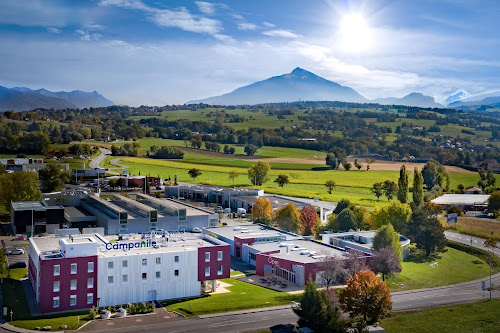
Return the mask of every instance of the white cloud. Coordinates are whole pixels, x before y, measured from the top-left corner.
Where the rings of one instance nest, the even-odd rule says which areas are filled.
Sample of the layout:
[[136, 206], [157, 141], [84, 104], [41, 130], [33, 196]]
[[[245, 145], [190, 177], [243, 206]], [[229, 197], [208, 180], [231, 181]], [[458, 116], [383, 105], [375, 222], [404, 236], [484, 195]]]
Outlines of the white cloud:
[[215, 4], [201, 1], [195, 1], [195, 3], [198, 7], [201, 12], [208, 15], [212, 15], [215, 13], [215, 9], [216, 5]]
[[274, 37], [289, 38], [293, 39], [301, 37], [301, 35], [296, 34], [288, 30], [282, 29], [275, 29], [277, 30], [272, 30], [263, 32], [264, 35]]
[[49, 27], [48, 26], [47, 31], [51, 33], [58, 34], [62, 33], [62, 30], [59, 29], [54, 27]]
[[267, 27], [269, 28], [273, 28], [277, 25], [267, 22], [263, 22], [262, 24]]
[[[167, 27], [178, 28], [182, 30], [197, 33], [203, 33], [211, 35], [218, 38], [221, 31], [223, 30], [221, 21], [201, 16], [193, 15], [184, 7], [175, 10], [165, 9], [159, 9], [151, 7], [138, 0], [101, 0], [100, 5], [103, 6], [116, 6], [126, 8], [142, 10], [148, 14], [148, 19], [161, 27]], [[210, 13], [214, 10], [213, 6], [222, 4], [210, 4], [203, 2], [196, 2], [201, 11], [206, 13]]]
[[78, 35], [79, 35], [81, 40], [86, 41], [99, 41], [102, 36], [102, 34], [98, 33], [90, 33], [89, 31], [82, 29], [78, 29], [74, 32]]
[[85, 29], [93, 31], [101, 31], [105, 29], [106, 29], [106, 27], [102, 25], [96, 24], [90, 23], [92, 24], [86, 24], [84, 27]]
[[243, 22], [238, 24], [238, 29], [241, 30], [257, 30], [259, 27], [256, 25], [252, 23]]

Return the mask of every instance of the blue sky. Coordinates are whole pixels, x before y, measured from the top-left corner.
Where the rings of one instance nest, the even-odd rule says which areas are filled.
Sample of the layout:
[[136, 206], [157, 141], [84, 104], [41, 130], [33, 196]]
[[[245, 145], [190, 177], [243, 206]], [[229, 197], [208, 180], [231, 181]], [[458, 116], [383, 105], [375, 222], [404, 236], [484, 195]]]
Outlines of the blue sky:
[[116, 103], [134, 105], [166, 105], [221, 94], [255, 81], [290, 72], [296, 67], [301, 67], [333, 81], [352, 87], [368, 98], [400, 96], [416, 91], [433, 96], [439, 101], [457, 90], [464, 90], [473, 95], [500, 89], [500, 3], [495, 1], [441, 0], [360, 1], [306, 0], [199, 1], [101, 0], [73, 1], [35, 0], [0, 1], [0, 86], [23, 86], [53, 90], [96, 90]]

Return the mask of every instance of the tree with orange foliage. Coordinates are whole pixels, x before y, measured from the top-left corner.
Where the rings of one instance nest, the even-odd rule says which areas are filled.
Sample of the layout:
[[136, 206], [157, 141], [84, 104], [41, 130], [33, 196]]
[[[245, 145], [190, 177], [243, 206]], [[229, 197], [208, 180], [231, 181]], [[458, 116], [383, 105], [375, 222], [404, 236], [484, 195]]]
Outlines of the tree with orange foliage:
[[300, 211], [300, 219], [301, 231], [302, 235], [306, 235], [306, 236], [314, 234], [320, 225], [318, 216], [316, 210], [314, 206], [304, 206]]
[[[258, 197], [252, 209], [252, 218], [254, 222], [259, 222], [270, 221], [272, 217], [272, 207], [271, 203], [268, 199], [260, 197]], [[264, 223], [267, 224], [269, 223]]]
[[348, 279], [347, 286], [340, 294], [339, 300], [344, 311], [348, 312], [352, 318], [362, 314], [365, 321], [369, 318], [371, 322], [375, 322], [386, 313], [392, 309], [392, 304], [390, 291], [385, 282], [378, 280], [374, 273], [370, 270], [363, 270]]

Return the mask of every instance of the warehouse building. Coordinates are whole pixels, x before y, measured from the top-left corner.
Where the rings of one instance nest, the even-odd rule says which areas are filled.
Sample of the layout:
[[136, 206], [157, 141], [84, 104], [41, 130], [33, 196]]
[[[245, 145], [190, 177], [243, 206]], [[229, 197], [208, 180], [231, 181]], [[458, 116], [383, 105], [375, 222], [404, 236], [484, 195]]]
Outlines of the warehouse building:
[[[347, 232], [328, 234], [322, 234], [322, 242], [336, 247], [342, 248], [346, 250], [354, 249], [362, 252], [372, 254], [373, 250], [373, 239], [375, 236], [377, 231], [355, 231], [351, 232]], [[402, 254], [403, 260], [410, 255], [410, 239], [402, 235], [399, 235], [399, 239], [402, 249]]]
[[129, 241], [113, 242], [98, 234], [61, 237], [37, 237], [29, 239], [29, 280], [42, 313], [81, 310], [97, 306], [101, 307], [186, 297], [200, 296], [203, 282], [214, 289], [217, 279], [230, 278], [230, 245], [206, 235], [189, 236], [185, 235], [144, 239], [131, 237]]
[[463, 211], [476, 210], [482, 210], [487, 208], [488, 203], [489, 195], [479, 194], [445, 194], [430, 201], [436, 204], [442, 206], [445, 210], [451, 207], [456, 206], [460, 207]]
[[33, 228], [33, 233], [54, 233], [56, 229], [61, 228], [65, 222], [64, 215], [65, 211], [63, 206], [59, 205], [50, 206], [43, 201], [26, 201], [24, 202], [12, 202], [10, 207], [11, 215], [11, 226], [14, 234], [31, 233]]
[[211, 203], [225, 207], [233, 208], [236, 198], [242, 196], [260, 196], [264, 195], [264, 190], [259, 189], [241, 188], [225, 187], [206, 185], [184, 184], [182, 185], [165, 187], [165, 196], [173, 198], [182, 198], [190, 200]]

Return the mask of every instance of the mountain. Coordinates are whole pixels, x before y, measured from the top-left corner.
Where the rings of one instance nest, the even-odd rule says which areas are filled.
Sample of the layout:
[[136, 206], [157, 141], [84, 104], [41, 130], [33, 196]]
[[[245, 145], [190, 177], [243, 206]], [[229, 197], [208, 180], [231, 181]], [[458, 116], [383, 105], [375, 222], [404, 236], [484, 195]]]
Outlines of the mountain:
[[423, 95], [422, 93], [418, 93], [414, 92], [407, 95], [401, 98], [390, 97], [386, 98], [379, 98], [372, 101], [372, 102], [381, 104], [390, 105], [400, 105], [420, 107], [431, 108], [438, 107], [436, 108], [443, 107], [443, 105], [436, 103], [434, 98], [430, 96]]
[[449, 96], [445, 99], [445, 102], [447, 105], [452, 103], [464, 100], [470, 97], [470, 95], [466, 92], [462, 91], [458, 91], [453, 94]]
[[325, 79], [308, 71], [298, 67], [290, 73], [274, 77], [245, 86], [239, 88], [229, 93], [218, 96], [186, 102], [192, 104], [202, 103], [216, 105], [233, 105], [286, 102], [293, 102], [301, 100], [308, 101], [332, 101], [355, 102], [370, 102], [368, 100], [353, 89]]
[[467, 101], [465, 100], [452, 103], [448, 105], [449, 107], [456, 108], [461, 108], [471, 106], [494, 105], [492, 104], [495, 104], [500, 103], [500, 94], [499, 92], [499, 96], [494, 96], [486, 97], [480, 100]]
[[62, 99], [43, 95], [19, 89], [11, 89], [0, 86], [0, 111], [6, 111], [10, 110], [17, 111], [26, 111], [38, 108], [45, 108], [49, 109], [52, 108], [56, 109], [71, 108], [76, 108], [76, 106], [70, 102]]
[[27, 111], [39, 108], [55, 109], [70, 108], [101, 107], [115, 104], [96, 92], [84, 92], [79, 90], [68, 92], [63, 91], [53, 92], [43, 89], [34, 90], [24, 87], [18, 87], [10, 88], [0, 87], [0, 111], [14, 110], [15, 111]]

